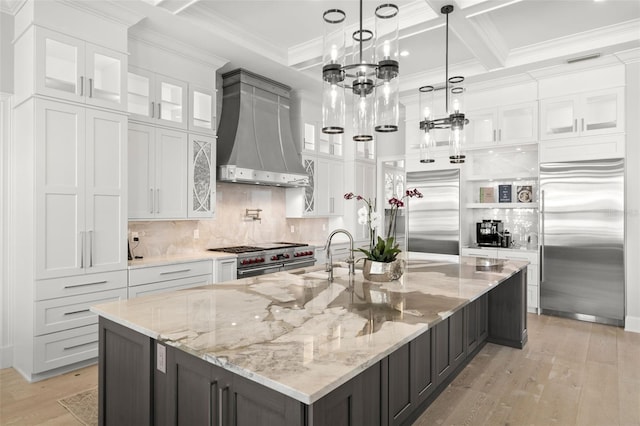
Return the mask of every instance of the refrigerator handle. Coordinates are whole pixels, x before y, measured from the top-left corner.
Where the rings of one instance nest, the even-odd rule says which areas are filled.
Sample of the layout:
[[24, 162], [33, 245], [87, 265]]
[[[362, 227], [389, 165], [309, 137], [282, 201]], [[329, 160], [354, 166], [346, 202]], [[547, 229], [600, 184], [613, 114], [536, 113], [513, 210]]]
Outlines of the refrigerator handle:
[[544, 250], [545, 242], [544, 238], [545, 234], [545, 216], [544, 218], [545, 210], [545, 191], [541, 189], [540, 210], [540, 284], [544, 283]]

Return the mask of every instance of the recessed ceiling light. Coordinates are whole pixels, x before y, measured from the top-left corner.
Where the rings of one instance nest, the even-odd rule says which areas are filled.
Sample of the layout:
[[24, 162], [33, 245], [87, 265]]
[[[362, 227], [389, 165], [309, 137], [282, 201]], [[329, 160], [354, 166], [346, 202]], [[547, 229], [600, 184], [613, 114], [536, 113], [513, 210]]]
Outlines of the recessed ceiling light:
[[400, 52], [400, 56], [403, 57], [409, 56], [410, 54], [410, 52], [406, 50], [404, 50]]

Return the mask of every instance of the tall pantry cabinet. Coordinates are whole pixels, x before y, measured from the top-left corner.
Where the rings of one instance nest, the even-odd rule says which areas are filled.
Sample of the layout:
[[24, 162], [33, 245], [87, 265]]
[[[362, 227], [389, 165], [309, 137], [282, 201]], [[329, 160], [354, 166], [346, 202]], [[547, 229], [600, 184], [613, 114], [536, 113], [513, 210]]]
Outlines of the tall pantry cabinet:
[[88, 308], [94, 304], [125, 298], [127, 289], [127, 163], [127, 127], [125, 78], [127, 66], [127, 27], [58, 2], [26, 1], [15, 16], [15, 107], [14, 168], [16, 223], [16, 309], [13, 365], [29, 380], [38, 380], [94, 361], [98, 352], [97, 318]]

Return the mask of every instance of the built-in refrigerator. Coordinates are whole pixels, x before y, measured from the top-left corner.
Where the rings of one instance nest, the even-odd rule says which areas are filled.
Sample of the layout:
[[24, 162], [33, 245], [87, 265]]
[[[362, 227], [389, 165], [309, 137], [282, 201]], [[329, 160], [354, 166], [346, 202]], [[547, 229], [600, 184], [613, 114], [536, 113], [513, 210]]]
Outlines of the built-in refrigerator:
[[546, 163], [540, 165], [540, 229], [541, 261], [540, 304], [543, 313], [620, 326], [624, 325], [625, 304], [624, 299], [624, 159]]
[[460, 217], [459, 213], [460, 201], [460, 171], [457, 169], [447, 170], [423, 171], [406, 173], [406, 183], [408, 189], [416, 188], [423, 194], [423, 198], [411, 198], [408, 203], [407, 216], [407, 248], [409, 252], [432, 253], [437, 254], [458, 255], [460, 248]]

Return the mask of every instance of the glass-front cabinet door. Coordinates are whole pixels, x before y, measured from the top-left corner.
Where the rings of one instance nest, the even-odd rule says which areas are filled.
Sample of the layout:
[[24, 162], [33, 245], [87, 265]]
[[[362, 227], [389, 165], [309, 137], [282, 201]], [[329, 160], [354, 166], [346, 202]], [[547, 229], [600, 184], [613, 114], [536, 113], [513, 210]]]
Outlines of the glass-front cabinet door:
[[496, 143], [497, 131], [497, 112], [495, 108], [489, 109], [470, 111], [465, 115], [469, 122], [466, 127], [466, 140], [469, 145], [488, 145]]
[[540, 100], [541, 118], [541, 139], [554, 139], [573, 136], [577, 135], [578, 130], [577, 119], [577, 98], [574, 96], [568, 96], [559, 98]]
[[75, 38], [37, 27], [36, 36], [36, 91], [41, 94], [78, 102], [84, 97], [85, 86], [84, 65], [84, 42]]
[[187, 91], [187, 83], [160, 75], [156, 75], [156, 88], [157, 110], [157, 116], [162, 123], [165, 124], [186, 129], [187, 125], [186, 109], [188, 92]]
[[209, 218], [214, 216], [216, 198], [215, 185], [216, 152], [215, 141], [213, 137], [189, 135], [189, 166], [188, 217], [196, 218], [207, 217]]
[[216, 126], [215, 91], [201, 87], [194, 86], [189, 84], [189, 121], [188, 126], [189, 130], [211, 133], [215, 131]]
[[151, 84], [153, 77], [152, 73], [139, 69], [130, 69], [128, 73], [128, 111], [131, 115], [131, 119], [136, 119], [149, 122], [152, 117], [152, 101]]
[[533, 142], [537, 140], [538, 113], [538, 107], [537, 102], [526, 102], [528, 103], [518, 104], [500, 108], [498, 113], [499, 123], [498, 135], [497, 142], [505, 144], [515, 144], [520, 143]]
[[582, 96], [582, 116], [580, 122], [580, 130], [583, 135], [591, 135], [620, 132], [624, 130], [624, 93], [622, 88], [617, 88], [586, 94]]
[[126, 56], [95, 45], [87, 44], [85, 53], [86, 61], [86, 75], [88, 87], [86, 95], [87, 103], [105, 107], [114, 107], [118, 109], [123, 109], [126, 104], [125, 79], [126, 61]]

